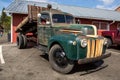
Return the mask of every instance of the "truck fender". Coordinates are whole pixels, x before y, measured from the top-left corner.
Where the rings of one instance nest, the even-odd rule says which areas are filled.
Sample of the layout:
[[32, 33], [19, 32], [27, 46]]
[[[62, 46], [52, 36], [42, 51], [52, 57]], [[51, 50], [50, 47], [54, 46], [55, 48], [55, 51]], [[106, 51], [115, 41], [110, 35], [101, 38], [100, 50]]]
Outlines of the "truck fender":
[[[55, 41], [49, 42], [48, 47], [49, 52], [51, 48], [51, 47], [55, 45], [56, 44], [57, 44], [64, 50], [65, 54], [68, 59], [73, 60], [73, 58], [69, 55], [72, 54], [67, 52], [67, 49], [68, 51], [67, 46], [63, 45], [62, 41], [58, 40], [60, 41]], [[66, 43], [67, 43], [67, 42], [66, 41]], [[75, 58], [76, 58], [76, 57], [75, 56]]]

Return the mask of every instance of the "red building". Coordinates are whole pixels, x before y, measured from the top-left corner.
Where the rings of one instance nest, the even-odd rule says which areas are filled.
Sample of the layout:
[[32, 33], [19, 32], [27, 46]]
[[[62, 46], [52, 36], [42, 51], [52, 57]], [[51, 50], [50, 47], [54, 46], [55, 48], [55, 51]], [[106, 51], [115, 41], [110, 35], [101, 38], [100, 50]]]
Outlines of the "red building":
[[[98, 30], [98, 34], [100, 35], [102, 31], [108, 30], [115, 29], [120, 25], [120, 13], [116, 11], [119, 10], [120, 10], [119, 8], [114, 11], [110, 10], [98, 9], [85, 8], [81, 7], [71, 6], [64, 5], [52, 4], [52, 5], [54, 9], [58, 9], [64, 12], [70, 13], [74, 16], [75, 16], [76, 23], [87, 24], [92, 24], [97, 26]], [[13, 2], [6, 8], [5, 12], [6, 12], [10, 13], [12, 18], [11, 19], [11, 41], [12, 43], [16, 42], [16, 38], [17, 34], [15, 32], [16, 28], [18, 25], [28, 14], [27, 6], [30, 5], [34, 5], [44, 7], [48, 6], [47, 5], [47, 3], [40, 2], [28, 1], [19, 1], [17, 0]]]

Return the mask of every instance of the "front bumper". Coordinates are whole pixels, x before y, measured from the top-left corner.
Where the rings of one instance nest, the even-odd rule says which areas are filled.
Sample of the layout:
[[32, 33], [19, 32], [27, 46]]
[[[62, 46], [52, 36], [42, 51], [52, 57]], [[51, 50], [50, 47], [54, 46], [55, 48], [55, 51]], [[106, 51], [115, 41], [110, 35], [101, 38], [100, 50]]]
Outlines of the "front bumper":
[[106, 53], [100, 56], [95, 58], [91, 58], [81, 59], [78, 60], [78, 64], [83, 64], [93, 62], [101, 60], [111, 56], [111, 53]]

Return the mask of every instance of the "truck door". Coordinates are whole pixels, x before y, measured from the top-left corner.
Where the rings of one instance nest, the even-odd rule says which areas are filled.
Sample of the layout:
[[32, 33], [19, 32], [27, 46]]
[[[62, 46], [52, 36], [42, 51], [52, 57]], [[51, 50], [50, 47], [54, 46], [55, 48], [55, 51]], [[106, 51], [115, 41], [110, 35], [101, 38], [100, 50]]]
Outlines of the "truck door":
[[43, 45], [47, 45], [48, 43], [49, 38], [52, 36], [52, 28], [50, 24], [50, 18], [48, 13], [43, 13], [45, 14], [41, 14], [41, 17], [39, 21], [38, 22], [38, 43]]
[[117, 28], [115, 41], [117, 44], [120, 44], [120, 27], [118, 28]]

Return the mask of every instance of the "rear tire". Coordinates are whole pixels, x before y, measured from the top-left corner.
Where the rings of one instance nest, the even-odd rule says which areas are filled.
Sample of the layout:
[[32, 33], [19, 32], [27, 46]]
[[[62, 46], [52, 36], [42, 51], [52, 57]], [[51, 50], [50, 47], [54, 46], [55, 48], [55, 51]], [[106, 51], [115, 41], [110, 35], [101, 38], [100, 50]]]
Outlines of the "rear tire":
[[18, 49], [22, 49], [24, 47], [24, 43], [23, 38], [21, 34], [20, 33], [17, 37], [17, 45]]
[[22, 35], [23, 41], [23, 48], [26, 48], [27, 46], [27, 37], [24, 35]]
[[67, 60], [67, 58], [64, 51], [63, 50], [60, 46], [56, 44], [57, 45], [55, 45], [50, 49], [49, 54], [49, 60], [50, 64], [54, 70], [55, 70], [61, 73], [66, 73], [64, 74], [71, 72], [71, 70], [72, 70], [74, 66], [74, 62], [69, 60], [68, 58]]

